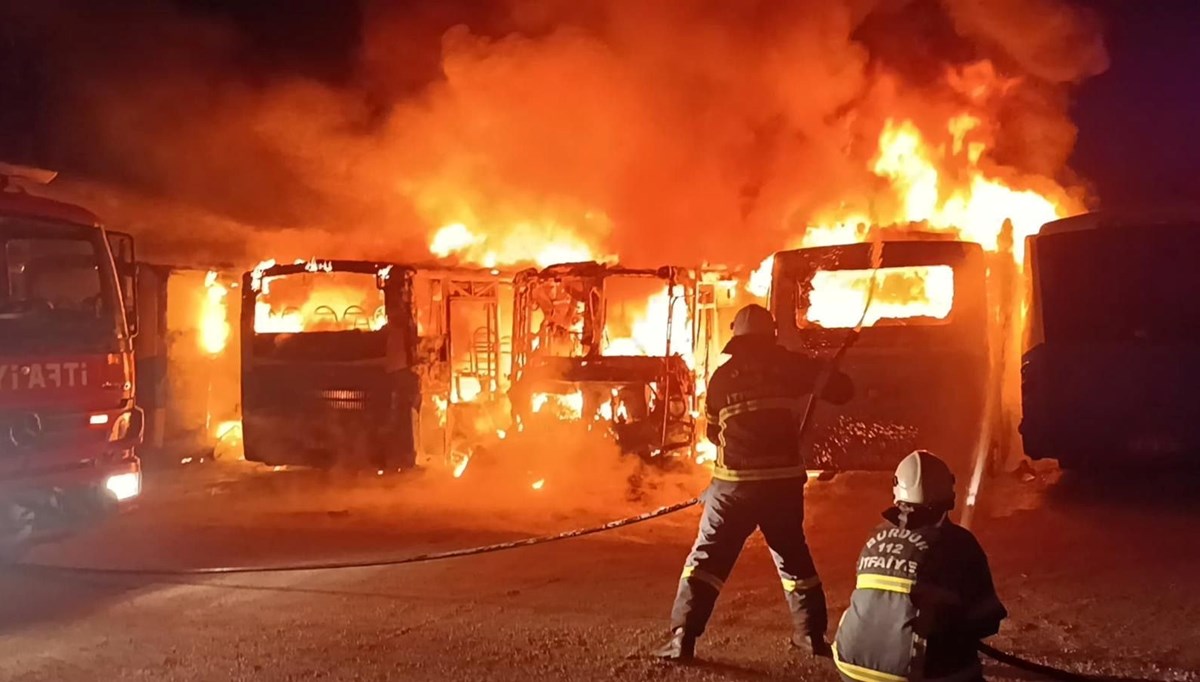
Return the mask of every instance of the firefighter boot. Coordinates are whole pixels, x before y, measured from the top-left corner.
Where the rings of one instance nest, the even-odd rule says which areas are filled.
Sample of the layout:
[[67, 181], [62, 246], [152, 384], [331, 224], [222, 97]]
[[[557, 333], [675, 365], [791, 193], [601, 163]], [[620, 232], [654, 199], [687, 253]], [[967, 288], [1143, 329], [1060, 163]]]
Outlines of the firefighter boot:
[[792, 635], [790, 642], [791, 646], [803, 654], [807, 654], [813, 657], [832, 657], [832, 651], [831, 647], [821, 635], [810, 635], [797, 632]]
[[681, 629], [677, 629], [672, 632], [670, 640], [658, 650], [655, 655], [661, 659], [671, 661], [691, 661], [694, 657], [696, 637], [687, 634]]

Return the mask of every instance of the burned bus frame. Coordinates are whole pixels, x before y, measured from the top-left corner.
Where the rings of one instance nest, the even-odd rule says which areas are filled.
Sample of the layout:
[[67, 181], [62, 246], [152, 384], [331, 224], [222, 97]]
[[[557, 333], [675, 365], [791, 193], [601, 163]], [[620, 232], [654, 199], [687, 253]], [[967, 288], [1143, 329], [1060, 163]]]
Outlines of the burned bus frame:
[[[508, 389], [508, 369], [511, 365], [511, 338], [501, 332], [505, 309], [512, 304], [512, 273], [498, 269], [430, 266], [417, 268], [413, 282], [413, 309], [424, 324], [418, 324], [417, 365], [421, 379], [420, 450], [443, 458], [445, 463], [452, 466], [478, 443], [494, 438], [499, 423], [509, 426], [502, 404]], [[461, 321], [468, 322], [470, 329], [465, 339], [454, 331]], [[491, 424], [490, 429], [480, 431], [480, 424]]]
[[[605, 282], [612, 278], [661, 279], [668, 288], [670, 309], [662, 311], [669, 317], [663, 347], [669, 351], [676, 288], [681, 286], [693, 327], [692, 348], [697, 346], [695, 334], [701, 326], [695, 323], [700, 303], [696, 273], [689, 269], [671, 266], [654, 269], [635, 269], [595, 263], [576, 263], [551, 266], [541, 270], [531, 269], [518, 273], [514, 281], [513, 368], [511, 395], [513, 419], [521, 430], [535, 411], [533, 404], [535, 394], [562, 394], [579, 391], [584, 399], [580, 417], [590, 424], [606, 402], [612, 407], [612, 415], [607, 420], [612, 435], [623, 452], [651, 458], [666, 454], [692, 454], [695, 440], [696, 420], [696, 375], [679, 354], [659, 356], [602, 356], [605, 329], [606, 301]], [[549, 356], [536, 351], [545, 347], [547, 326], [535, 331], [532, 327], [538, 288], [548, 286], [562, 289], [571, 308], [567, 314], [579, 317], [578, 323], [563, 326], [562, 331], [576, 336], [582, 351], [577, 357]], [[624, 414], [618, 414], [618, 403], [626, 408]]]
[[811, 444], [809, 468], [831, 471], [891, 469], [910, 451], [920, 446], [945, 456], [959, 472], [969, 471], [990, 389], [989, 374], [993, 361], [989, 348], [990, 316], [987, 291], [987, 260], [980, 244], [945, 240], [889, 240], [881, 243], [881, 261], [873, 265], [871, 243], [782, 251], [775, 256], [769, 307], [777, 318], [781, 343], [793, 350], [829, 361], [850, 338], [851, 329], [800, 326], [798, 318], [806, 308], [812, 277], [817, 270], [872, 270], [876, 264], [881, 268], [948, 265], [954, 269], [953, 305], [946, 319], [935, 324], [892, 324], [864, 327], [852, 350], [844, 355], [840, 367], [855, 383], [855, 397], [843, 406], [819, 404], [808, 437]]
[[[458, 422], [469, 425], [476, 419], [455, 419], [467, 407], [495, 405], [504, 390], [505, 339], [500, 333], [501, 307], [512, 277], [503, 271], [365, 261], [312, 261], [255, 270], [244, 275], [241, 325], [244, 440], [247, 459], [278, 465], [331, 466], [343, 450], [366, 447], [368, 456], [352, 463], [386, 469], [411, 467], [419, 454], [449, 456]], [[308, 332], [298, 335], [254, 333], [254, 304], [264, 279], [303, 272], [355, 272], [375, 275], [377, 286], [383, 291], [388, 323], [376, 332]], [[457, 303], [482, 303], [480, 326], [465, 342], [452, 333]], [[300, 353], [281, 361], [264, 358], [264, 347], [299, 343], [320, 352], [319, 356]], [[461, 400], [470, 381], [480, 388], [470, 400]], [[464, 345], [468, 361], [462, 366], [455, 363]]]
[[[392, 263], [342, 260], [312, 261], [258, 268], [243, 275], [241, 322], [243, 435], [246, 459], [272, 465], [299, 465], [327, 467], [339, 464], [386, 469], [408, 468], [416, 463], [416, 414], [420, 401], [420, 384], [416, 366], [416, 326], [412, 306], [412, 281], [415, 269]], [[374, 276], [377, 287], [383, 291], [387, 324], [378, 330], [319, 331], [299, 333], [255, 332], [256, 302], [266, 280], [307, 272], [361, 273]], [[350, 460], [345, 454], [354, 450], [363, 456]]]

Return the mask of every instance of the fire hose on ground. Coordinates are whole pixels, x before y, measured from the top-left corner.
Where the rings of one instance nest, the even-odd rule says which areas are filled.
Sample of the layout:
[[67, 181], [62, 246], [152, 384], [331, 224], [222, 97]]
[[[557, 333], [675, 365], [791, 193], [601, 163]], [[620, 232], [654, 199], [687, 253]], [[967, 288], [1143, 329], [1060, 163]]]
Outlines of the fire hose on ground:
[[[556, 534], [539, 536], [475, 547], [413, 555], [404, 557], [359, 561], [336, 561], [313, 563], [237, 566], [226, 566], [172, 569], [74, 566], [53, 564], [19, 563], [17, 567], [62, 573], [105, 576], [180, 577], [319, 571], [396, 566], [421, 563], [486, 554], [523, 547], [527, 547], [606, 532], [656, 519], [693, 507], [701, 501], [697, 496], [689, 499], [640, 514], [585, 528], [574, 529]], [[1154, 682], [1150, 680], [1079, 674], [1028, 660], [981, 643], [978, 651], [997, 662], [1063, 682]]]
[[532, 546], [595, 534], [633, 525], [671, 514], [691, 507], [699, 503], [698, 496], [637, 515], [586, 528], [575, 529], [556, 534], [540, 536], [482, 546], [384, 559], [332, 561], [327, 562], [249, 566], [227, 566], [173, 569], [67, 566], [63, 565], [23, 563], [17, 565], [30, 568], [80, 574], [148, 576], [190, 576], [296, 572], [397, 566], [492, 553], [505, 550]]

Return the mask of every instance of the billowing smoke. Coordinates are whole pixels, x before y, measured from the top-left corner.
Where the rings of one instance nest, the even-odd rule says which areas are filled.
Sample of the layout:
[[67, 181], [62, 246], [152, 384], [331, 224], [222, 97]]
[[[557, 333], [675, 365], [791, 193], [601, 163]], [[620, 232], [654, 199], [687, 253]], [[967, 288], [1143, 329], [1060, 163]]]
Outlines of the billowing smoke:
[[622, 2], [618, 0], [511, 0], [507, 3], [367, 1], [355, 49], [348, 50], [344, 71], [332, 73], [254, 63], [255, 47], [242, 30], [211, 16], [182, 12], [163, 0], [127, 1], [119, 12], [93, 8], [104, 3], [58, 0], [16, 17], [44, 54], [50, 92], [45, 96], [43, 157], [88, 180], [73, 187], [111, 221], [141, 232], [153, 253], [189, 253], [211, 241], [208, 257], [235, 261], [311, 256], [427, 259], [430, 236], [441, 226], [461, 222], [502, 252], [527, 252], [534, 242], [570, 237], [630, 263], [750, 263], [793, 240], [817, 215], [848, 203], [888, 203], [887, 189], [869, 166], [888, 118], [910, 119], [934, 143], [952, 144], [944, 122], [963, 112], [979, 118], [990, 145], [983, 164], [1015, 186], [1078, 183], [1064, 166], [1076, 135], [1066, 111], [1071, 86], [1105, 68], [1106, 57], [1094, 19], [1065, 0], [851, 0]]

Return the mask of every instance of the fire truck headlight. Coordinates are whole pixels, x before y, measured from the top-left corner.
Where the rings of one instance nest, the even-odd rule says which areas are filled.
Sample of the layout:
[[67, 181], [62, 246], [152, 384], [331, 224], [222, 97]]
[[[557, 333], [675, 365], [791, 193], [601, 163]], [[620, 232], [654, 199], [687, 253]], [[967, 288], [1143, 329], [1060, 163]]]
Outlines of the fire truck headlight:
[[113, 475], [107, 478], [105, 485], [106, 490], [112, 494], [118, 502], [130, 499], [140, 494], [141, 490], [141, 477], [139, 472], [130, 472]]

